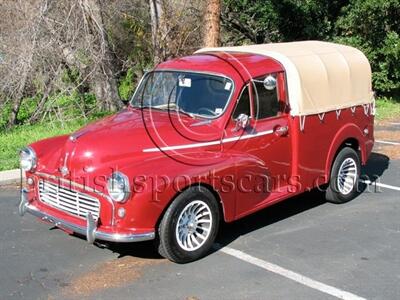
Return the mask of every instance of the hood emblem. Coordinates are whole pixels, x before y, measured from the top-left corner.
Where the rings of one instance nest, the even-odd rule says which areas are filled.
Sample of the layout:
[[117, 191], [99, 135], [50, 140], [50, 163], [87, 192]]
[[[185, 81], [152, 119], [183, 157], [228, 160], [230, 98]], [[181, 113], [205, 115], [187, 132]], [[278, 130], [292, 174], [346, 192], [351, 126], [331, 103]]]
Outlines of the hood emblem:
[[72, 142], [76, 142], [77, 139], [86, 133], [86, 131], [82, 131], [74, 133], [69, 136], [69, 140]]
[[61, 169], [59, 169], [62, 175], [65, 176], [68, 174], [69, 174], [69, 170], [67, 166], [67, 162], [69, 154], [70, 153], [66, 153], [64, 159], [64, 163], [62, 167], [59, 168]]
[[60, 171], [63, 176], [67, 176], [65, 175], [69, 174], [69, 169], [66, 167], [64, 166], [60, 168]]

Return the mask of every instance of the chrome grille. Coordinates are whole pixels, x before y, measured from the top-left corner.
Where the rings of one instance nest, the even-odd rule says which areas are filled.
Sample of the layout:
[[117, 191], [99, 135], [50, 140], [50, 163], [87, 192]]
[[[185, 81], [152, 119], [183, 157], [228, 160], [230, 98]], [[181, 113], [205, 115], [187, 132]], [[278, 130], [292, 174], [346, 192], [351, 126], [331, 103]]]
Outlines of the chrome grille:
[[86, 218], [87, 214], [90, 212], [95, 219], [99, 219], [100, 205], [98, 199], [83, 193], [69, 189], [70, 188], [63, 187], [51, 182], [47, 181], [39, 180], [39, 196], [41, 201], [46, 204], [60, 210], [71, 214], [79, 217]]

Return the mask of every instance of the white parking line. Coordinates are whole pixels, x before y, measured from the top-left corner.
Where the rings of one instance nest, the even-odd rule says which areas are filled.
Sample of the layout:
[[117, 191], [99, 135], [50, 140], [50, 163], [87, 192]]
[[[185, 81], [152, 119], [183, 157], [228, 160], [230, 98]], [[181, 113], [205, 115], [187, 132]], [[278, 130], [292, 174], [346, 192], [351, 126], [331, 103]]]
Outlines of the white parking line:
[[399, 142], [385, 141], [379, 140], [375, 140], [375, 142], [384, 144], [395, 145], [400, 145], [400, 144]]
[[340, 299], [349, 300], [365, 300], [365, 298], [356, 295], [334, 287], [312, 279], [298, 273], [289, 270], [272, 263], [268, 262], [252, 256], [241, 251], [228, 247], [224, 247], [219, 249], [219, 251], [261, 268], [292, 280], [306, 286], [330, 295]]
[[400, 191], [400, 187], [398, 187], [394, 186], [381, 183], [377, 182], [373, 182], [369, 180], [360, 180], [361, 182], [366, 184], [369, 185], [374, 185], [385, 188], [392, 189], [398, 191]]
[[392, 122], [389, 124], [400, 126], [400, 123]]

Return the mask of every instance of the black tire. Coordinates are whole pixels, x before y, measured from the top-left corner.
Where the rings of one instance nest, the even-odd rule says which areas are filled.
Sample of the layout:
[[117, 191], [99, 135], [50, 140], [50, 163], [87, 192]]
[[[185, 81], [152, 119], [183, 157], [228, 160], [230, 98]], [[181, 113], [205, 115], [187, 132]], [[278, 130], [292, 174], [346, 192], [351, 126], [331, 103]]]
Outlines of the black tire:
[[[200, 186], [195, 186], [189, 188], [178, 195], [168, 208], [161, 221], [158, 230], [158, 236], [157, 241], [158, 251], [160, 255], [176, 263], [187, 263], [198, 259], [206, 255], [209, 251], [213, 244], [217, 234], [220, 220], [220, 211], [217, 201], [214, 196], [207, 188]], [[198, 205], [202, 207], [203, 204], [210, 209], [204, 208], [204, 211], [209, 216], [209, 224], [197, 226], [193, 237], [197, 237], [196, 240], [201, 246], [197, 249], [188, 250], [183, 247], [187, 246], [182, 243], [177, 236], [177, 228], [179, 220], [184, 220], [184, 217], [180, 214], [184, 214], [184, 210], [189, 211], [190, 205]], [[208, 236], [201, 243], [199, 237], [202, 233]], [[202, 226], [210, 226], [207, 232], [201, 228], [208, 229]], [[189, 225], [179, 228], [189, 228]], [[204, 217], [206, 222], [208, 217]]]
[[[338, 153], [332, 166], [329, 185], [326, 191], [326, 200], [329, 202], [338, 204], [345, 203], [353, 199], [358, 195], [359, 191], [359, 181], [361, 165], [359, 156], [355, 150], [349, 147], [345, 147]], [[354, 176], [356, 178], [349, 177], [350, 183], [346, 188], [344, 185], [344, 181], [338, 178], [343, 178], [343, 176], [339, 176], [339, 172], [342, 170], [346, 175], [346, 170], [352, 170], [356, 168]], [[350, 166], [346, 169], [346, 163]], [[351, 184], [353, 184], [351, 190], [350, 188]]]

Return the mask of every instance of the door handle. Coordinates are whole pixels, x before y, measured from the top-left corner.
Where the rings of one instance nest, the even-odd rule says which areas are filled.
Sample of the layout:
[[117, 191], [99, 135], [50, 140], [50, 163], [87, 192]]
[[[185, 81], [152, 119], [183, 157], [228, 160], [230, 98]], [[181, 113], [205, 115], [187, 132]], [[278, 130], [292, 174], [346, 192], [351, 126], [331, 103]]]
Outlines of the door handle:
[[277, 128], [276, 126], [275, 133], [278, 136], [283, 136], [287, 135], [288, 131], [288, 126], [278, 126]]

